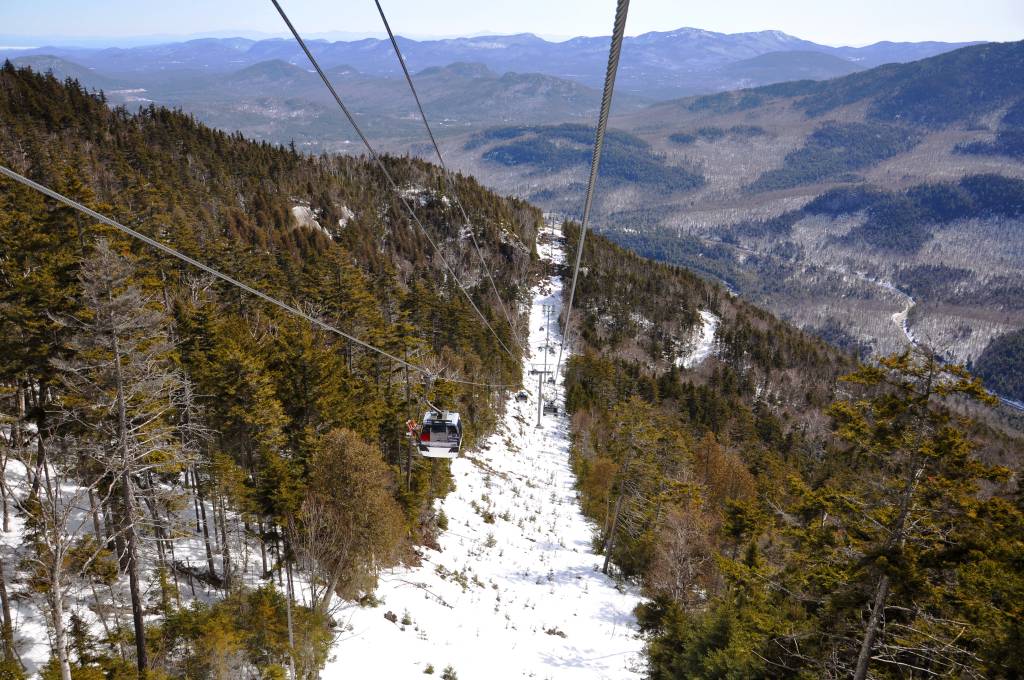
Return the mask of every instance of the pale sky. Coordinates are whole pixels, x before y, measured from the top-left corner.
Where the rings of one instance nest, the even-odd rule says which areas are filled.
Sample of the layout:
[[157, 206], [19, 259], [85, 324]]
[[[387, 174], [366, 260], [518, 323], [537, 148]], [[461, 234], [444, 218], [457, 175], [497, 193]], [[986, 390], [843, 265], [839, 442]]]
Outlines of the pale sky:
[[[651, 31], [666, 31], [685, 26], [730, 33], [773, 29], [828, 45], [863, 45], [882, 40], [907, 41], [1018, 40], [1024, 38], [1024, 0], [698, 0], [632, 0], [627, 28], [629, 36]], [[10, 42], [12, 37], [71, 36], [82, 37], [183, 36], [207, 33], [245, 34], [262, 33], [283, 35], [282, 23], [268, 0], [0, 0], [0, 40]], [[413, 36], [442, 36], [530, 32], [545, 36], [609, 35], [615, 0], [381, 0], [396, 33]], [[301, 32], [311, 34], [332, 31], [376, 34], [382, 29], [372, 0], [282, 0], [282, 4]]]

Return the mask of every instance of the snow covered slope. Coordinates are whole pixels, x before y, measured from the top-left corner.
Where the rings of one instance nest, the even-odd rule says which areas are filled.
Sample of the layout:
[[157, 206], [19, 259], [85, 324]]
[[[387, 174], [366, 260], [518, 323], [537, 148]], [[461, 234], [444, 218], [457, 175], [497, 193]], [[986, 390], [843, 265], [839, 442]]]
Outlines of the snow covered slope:
[[[640, 599], [634, 591], [622, 589], [599, 571], [601, 559], [591, 551], [592, 525], [579, 512], [568, 456], [569, 444], [568, 421], [564, 414], [542, 417], [542, 429], [536, 429], [538, 404], [536, 376], [529, 376], [529, 362], [524, 373], [531, 398], [525, 403], [510, 401], [502, 428], [482, 446], [451, 462], [456, 488], [441, 504], [450, 528], [440, 536], [440, 552], [423, 548], [422, 566], [385, 571], [376, 596], [384, 602], [377, 608], [349, 605], [337, 616], [343, 629], [322, 677], [328, 680], [347, 678], [420, 678], [431, 665], [438, 676], [450, 665], [461, 679], [542, 678], [636, 678], [642, 670], [641, 647], [632, 610]], [[543, 304], [561, 305], [561, 281], [550, 277], [533, 291], [529, 339], [534, 362], [541, 362], [545, 338]], [[562, 386], [544, 384], [544, 398], [563, 404]], [[554, 344], [562, 338], [553, 325], [550, 338]], [[554, 257], [560, 261], [565, 254], [555, 249]], [[393, 612], [395, 622], [384, 616]]]
[[695, 330], [690, 351], [678, 357], [675, 362], [677, 366], [687, 369], [697, 366], [713, 353], [716, 333], [719, 322], [719, 318], [711, 312], [704, 310], [699, 310], [702, 322], [701, 328]]

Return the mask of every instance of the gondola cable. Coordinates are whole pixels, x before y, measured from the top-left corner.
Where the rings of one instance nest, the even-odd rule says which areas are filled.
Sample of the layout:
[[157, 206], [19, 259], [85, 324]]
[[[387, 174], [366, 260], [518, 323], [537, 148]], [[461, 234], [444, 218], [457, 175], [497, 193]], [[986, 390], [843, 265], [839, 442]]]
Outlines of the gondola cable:
[[371, 158], [377, 165], [393, 190], [407, 210], [413, 221], [433, 248], [436, 254], [485, 326], [495, 338], [499, 344], [512, 359], [517, 359], [516, 355], [511, 351], [482, 313], [452, 267], [444, 256], [442, 252], [418, 217], [410, 204], [385, 166], [380, 156], [375, 150], [351, 113], [338, 94], [333, 85], [277, 0], [271, 0], [296, 41], [305, 54], [346, 118], [360, 138]]
[[[395, 54], [399, 62], [438, 160], [439, 164], [443, 171], [441, 180], [448, 186], [447, 176], [449, 172], [432, 129], [429, 123], [406, 62], [387, 18], [379, 0], [374, 0], [379, 14], [388, 35]], [[513, 337], [522, 350], [523, 344], [516, 331], [515, 324], [498, 291], [493, 277], [476, 239], [467, 213], [453, 188], [451, 194], [468, 230], [475, 250], [480, 260], [493, 291], [512, 331]]]
[[60, 193], [34, 181], [0, 164], [0, 174], [55, 200], [152, 247], [184, 262], [307, 321], [312, 324], [346, 339], [364, 348], [387, 358], [422, 374], [429, 380], [439, 379], [450, 382], [471, 386], [501, 389], [515, 387], [510, 384], [494, 384], [471, 381], [455, 378], [440, 378], [426, 367], [406, 361], [389, 352], [364, 341], [304, 312], [300, 309], [236, 279], [163, 243], [118, 222]]
[[630, 0], [618, 0], [604, 85], [601, 105], [592, 158], [591, 168], [586, 195], [568, 304], [566, 311], [566, 319], [563, 330], [563, 341], [560, 347], [554, 375], [558, 376], [564, 348], [570, 341], [572, 310], [586, 235], [596, 184], [605, 134], [610, 110], [628, 10]]

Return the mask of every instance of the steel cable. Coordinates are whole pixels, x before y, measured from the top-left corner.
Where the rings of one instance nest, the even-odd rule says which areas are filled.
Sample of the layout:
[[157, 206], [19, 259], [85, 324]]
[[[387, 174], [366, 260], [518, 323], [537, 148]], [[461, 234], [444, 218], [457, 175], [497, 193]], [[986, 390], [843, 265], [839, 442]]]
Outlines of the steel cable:
[[584, 245], [598, 174], [604, 138], [607, 125], [624, 34], [625, 24], [629, 6], [629, 0], [618, 0], [602, 98], [600, 113], [596, 132], [590, 173], [586, 195], [573, 275], [563, 331], [563, 340], [560, 347], [554, 375], [558, 375], [565, 346], [570, 342], [571, 322], [573, 305]]
[[415, 223], [433, 248], [439, 258], [485, 326], [495, 338], [501, 347], [514, 359], [518, 359], [497, 333], [480, 310], [459, 278], [402, 193], [381, 159], [349, 110], [343, 102], [333, 85], [277, 0], [270, 0], [276, 9], [343, 113], [358, 135], [366, 148], [372, 160], [376, 163], [391, 187], [407, 210]]

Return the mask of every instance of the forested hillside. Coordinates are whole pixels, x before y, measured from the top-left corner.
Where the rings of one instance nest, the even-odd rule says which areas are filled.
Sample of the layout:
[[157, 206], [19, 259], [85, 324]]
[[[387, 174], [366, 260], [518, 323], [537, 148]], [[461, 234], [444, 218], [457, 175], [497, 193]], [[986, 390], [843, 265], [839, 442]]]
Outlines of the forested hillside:
[[[647, 261], [597, 236], [588, 235], [577, 297], [583, 347], [569, 362], [566, 385], [574, 439], [572, 457], [584, 510], [596, 521], [594, 544], [610, 561], [605, 567], [640, 582], [649, 600], [637, 610], [646, 638], [650, 678], [668, 678], [1017, 677], [1024, 669], [1020, 648], [1024, 586], [1024, 502], [1013, 471], [1021, 466], [1022, 443], [962, 417], [993, 402], [967, 373], [910, 350], [868, 367], [681, 269]], [[700, 318], [716, 320], [712, 353], [686, 370], [670, 359]], [[579, 231], [569, 226], [569, 251]]]
[[974, 364], [973, 369], [993, 389], [1011, 399], [1024, 403], [1024, 333], [1024, 329], [997, 337], [986, 349]]
[[[403, 423], [422, 414], [427, 401], [462, 412], [467, 446], [494, 427], [502, 401], [500, 385], [520, 382], [520, 353], [511, 324], [524, 326], [519, 303], [532, 268], [540, 213], [520, 201], [494, 196], [473, 181], [407, 158], [384, 159], [440, 252], [414, 226], [374, 165], [358, 158], [313, 157], [209, 129], [182, 113], [151, 107], [134, 114], [114, 108], [82, 88], [6, 64], [0, 72], [0, 162], [328, 323], [439, 376], [434, 381], [260, 301], [5, 179], [0, 183], [0, 468], [7, 470], [2, 488], [3, 542], [0, 581], [4, 678], [36, 670], [47, 638], [58, 652], [41, 670], [46, 678], [134, 677], [135, 665], [157, 677], [280, 677], [291, 664], [299, 677], [314, 677], [327, 656], [335, 595], [371, 600], [377, 571], [400, 560], [415, 560], [414, 544], [431, 542], [438, 529], [432, 501], [451, 486], [446, 463], [412, 456]], [[471, 227], [495, 280], [496, 298], [468, 234]], [[474, 224], [464, 228], [452, 211], [456, 193]], [[459, 287], [463, 285], [498, 337], [478, 318]], [[286, 596], [304, 583], [301, 607]], [[261, 573], [249, 571], [254, 551]]]
[[[413, 455], [404, 427], [431, 403], [461, 411], [470, 448], [502, 420], [503, 386], [520, 384], [526, 283], [537, 280], [538, 210], [412, 158], [384, 159], [426, 229], [420, 232], [376, 166], [359, 158], [313, 157], [209, 129], [183, 113], [152, 107], [132, 115], [77, 86], [7, 65], [0, 72], [0, 162], [438, 376], [430, 381], [393, 360], [326, 332], [4, 179], [0, 184], [0, 612], [1, 675], [17, 678], [38, 670], [44, 678], [315, 677], [347, 623], [334, 616], [339, 598], [374, 607], [376, 578], [387, 565], [418, 562], [450, 521], [434, 504], [454, 483], [446, 463]], [[647, 601], [638, 608], [650, 678], [1016, 677], [1024, 673], [1024, 500], [1019, 485], [1023, 441], [984, 415], [994, 400], [967, 372], [911, 349], [870, 366], [686, 270], [645, 259], [597, 235], [588, 235], [579, 277], [564, 385], [579, 502], [594, 524], [593, 547], [606, 557], [603, 570], [639, 586]], [[748, 268], [793, 259], [808, 221], [846, 220], [829, 242], [857, 250], [924, 249], [959, 225], [968, 209], [1006, 230], [1020, 217], [1018, 181], [978, 174], [962, 180], [874, 190], [839, 190], [766, 219], [738, 220], [715, 244], [744, 253]], [[510, 169], [526, 157], [555, 164], [565, 176], [582, 166], [585, 127], [507, 128], [480, 136], [493, 163]], [[866, 129], [897, 152], [908, 144], [882, 122], [846, 122], [813, 138], [772, 180], [787, 184], [805, 161], [839, 175], [877, 158], [842, 160], [837, 150]], [[492, 511], [494, 499], [531, 505], [534, 492], [558, 501], [556, 490], [528, 486], [474, 458], [481, 496], [459, 500], [483, 523], [514, 532], [512, 514]], [[701, 184], [690, 163], [674, 165], [639, 137], [612, 135], [610, 166], [623, 193], [640, 177], [677, 173]], [[751, 140], [776, 134], [748, 121], [696, 128], [670, 142], [682, 150], [714, 140]], [[955, 287], [967, 274], [918, 260], [905, 273], [915, 294]], [[435, 577], [495, 598], [494, 611], [507, 606], [498, 585], [437, 563]], [[886, 229], [908, 215], [932, 218], [934, 228], [893, 245]], [[421, 623], [388, 610], [384, 622], [425, 637]], [[492, 445], [527, 425], [516, 405]], [[1009, 335], [989, 369], [1019, 353]], [[575, 251], [579, 229], [563, 224], [567, 253]], [[471, 217], [472, 227], [454, 219], [456, 194]], [[492, 532], [477, 555], [503, 554]], [[470, 237], [470, 228], [494, 277], [493, 289]], [[541, 638], [568, 634], [533, 621]], [[771, 240], [770, 256], [740, 248]], [[545, 266], [568, 282], [572, 271], [553, 262]], [[537, 446], [549, 452], [544, 429], [532, 428]], [[533, 300], [535, 341], [544, 303]], [[453, 607], [443, 598], [423, 590], [442, 612]], [[551, 571], [533, 585], [554, 589]], [[531, 517], [548, 541], [546, 518]]]

